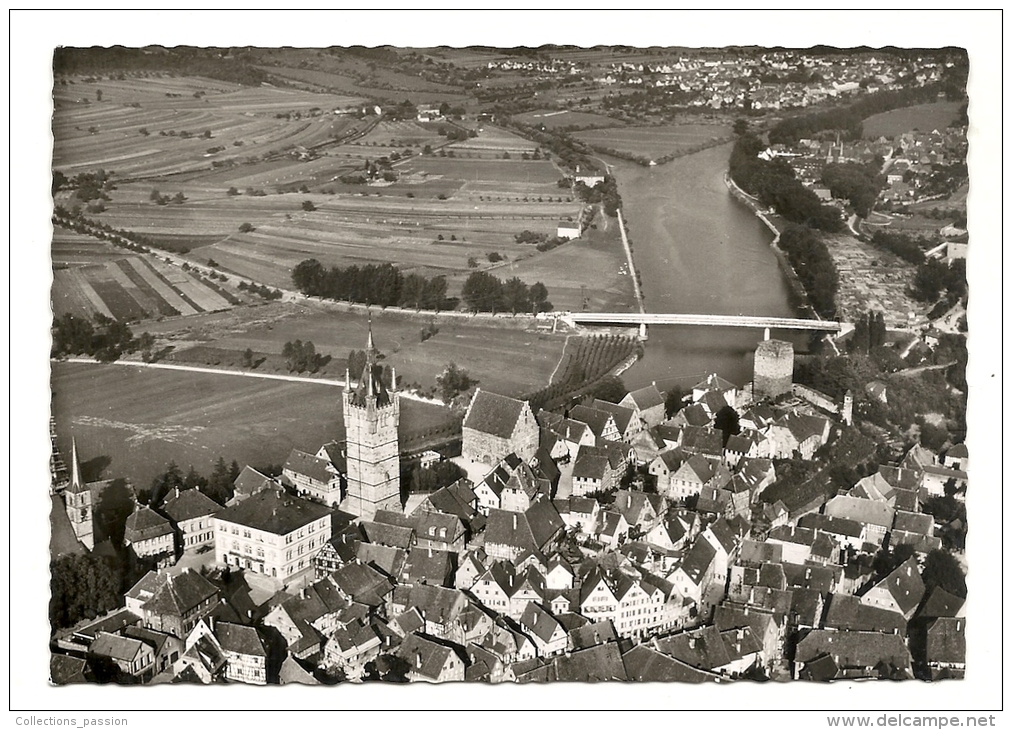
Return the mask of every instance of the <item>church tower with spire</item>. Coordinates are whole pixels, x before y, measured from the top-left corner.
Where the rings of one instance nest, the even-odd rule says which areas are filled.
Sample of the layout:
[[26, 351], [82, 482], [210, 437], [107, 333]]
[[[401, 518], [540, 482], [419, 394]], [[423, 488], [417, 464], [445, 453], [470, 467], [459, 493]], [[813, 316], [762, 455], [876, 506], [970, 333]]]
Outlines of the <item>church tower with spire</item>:
[[75, 438], [72, 442], [72, 450], [71, 479], [64, 491], [64, 496], [66, 508], [72, 527], [77, 538], [90, 552], [94, 547], [92, 497], [91, 490], [82, 478]]
[[351, 374], [346, 369], [346, 381], [343, 397], [344, 420], [346, 431], [347, 476], [348, 495], [341, 508], [366, 520], [372, 520], [378, 510], [401, 511], [398, 431], [399, 419], [399, 395], [396, 389], [396, 373], [393, 374], [390, 390], [383, 383], [381, 377], [382, 368], [378, 365], [370, 321], [366, 355], [366, 364], [355, 389], [351, 388]]

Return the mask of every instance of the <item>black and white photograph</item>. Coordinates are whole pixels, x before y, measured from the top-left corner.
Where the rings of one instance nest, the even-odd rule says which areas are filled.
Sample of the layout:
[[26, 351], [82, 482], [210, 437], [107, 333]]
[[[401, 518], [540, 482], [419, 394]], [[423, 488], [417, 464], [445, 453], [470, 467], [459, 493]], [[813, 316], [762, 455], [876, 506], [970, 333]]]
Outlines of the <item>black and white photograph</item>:
[[[24, 288], [33, 391], [11, 397], [30, 448], [11, 474], [11, 562], [31, 553], [31, 617], [17, 650], [33, 656], [21, 724], [42, 724], [46, 709], [90, 710], [96, 723], [127, 726], [127, 709], [209, 710], [226, 697], [243, 697], [242, 709], [645, 709], [810, 711], [815, 724], [996, 726], [1002, 628], [1001, 379], [1000, 48], [988, 47], [1002, 11], [411, 11], [113, 11], [24, 13], [22, 28], [60, 20], [30, 56], [44, 146], [31, 154], [31, 233], [11, 233], [11, 326]], [[19, 246], [30, 243], [32, 276], [18, 283]], [[18, 526], [22, 492], [40, 520]], [[33, 547], [18, 548], [19, 530], [31, 530]]]

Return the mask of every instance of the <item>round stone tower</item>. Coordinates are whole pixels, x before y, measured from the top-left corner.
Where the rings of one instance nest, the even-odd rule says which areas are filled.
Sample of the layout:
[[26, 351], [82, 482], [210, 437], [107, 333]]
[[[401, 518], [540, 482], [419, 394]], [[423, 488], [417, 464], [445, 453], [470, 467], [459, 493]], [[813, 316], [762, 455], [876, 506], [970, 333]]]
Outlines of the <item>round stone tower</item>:
[[792, 342], [769, 339], [769, 331], [767, 328], [765, 338], [757, 347], [754, 358], [753, 389], [753, 400], [759, 400], [766, 397], [774, 398], [791, 392], [793, 381], [794, 351]]

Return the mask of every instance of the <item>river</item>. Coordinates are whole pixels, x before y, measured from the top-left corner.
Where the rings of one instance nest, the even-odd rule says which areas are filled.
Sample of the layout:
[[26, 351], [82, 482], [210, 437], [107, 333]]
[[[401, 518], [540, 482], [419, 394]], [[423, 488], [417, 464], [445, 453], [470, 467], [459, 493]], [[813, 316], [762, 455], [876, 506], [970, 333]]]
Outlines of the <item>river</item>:
[[[642, 280], [645, 306], [648, 312], [798, 316], [790, 301], [788, 285], [770, 245], [772, 233], [729, 193], [723, 179], [731, 149], [730, 143], [682, 157], [652, 169], [621, 160], [609, 159], [621, 193], [635, 263]], [[752, 378], [752, 351], [763, 335], [762, 330], [658, 325], [649, 328], [645, 357], [622, 376], [627, 386], [634, 389], [655, 380], [662, 391], [676, 385], [691, 387], [704, 373], [715, 372], [740, 386]], [[775, 332], [776, 337], [793, 341], [797, 350], [807, 347], [808, 334]]]

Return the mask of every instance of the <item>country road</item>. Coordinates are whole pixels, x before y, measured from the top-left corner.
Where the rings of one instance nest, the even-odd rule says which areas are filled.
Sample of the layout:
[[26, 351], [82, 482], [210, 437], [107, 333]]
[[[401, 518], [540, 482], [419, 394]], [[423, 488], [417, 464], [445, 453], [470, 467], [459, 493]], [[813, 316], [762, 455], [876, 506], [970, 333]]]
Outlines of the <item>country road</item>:
[[[343, 388], [346, 383], [342, 380], [335, 380], [329, 379], [248, 371], [162, 363], [147, 363], [135, 361], [118, 360], [111, 363], [100, 363], [93, 359], [87, 358], [74, 357], [61, 360], [65, 362], [91, 364], [99, 366], [112, 365], [213, 374], [300, 383], [316, 384]], [[441, 401], [424, 397], [413, 392], [401, 390], [400, 395], [406, 399], [440, 406], [445, 406]], [[357, 386], [357, 382], [353, 380], [352, 387]]]

